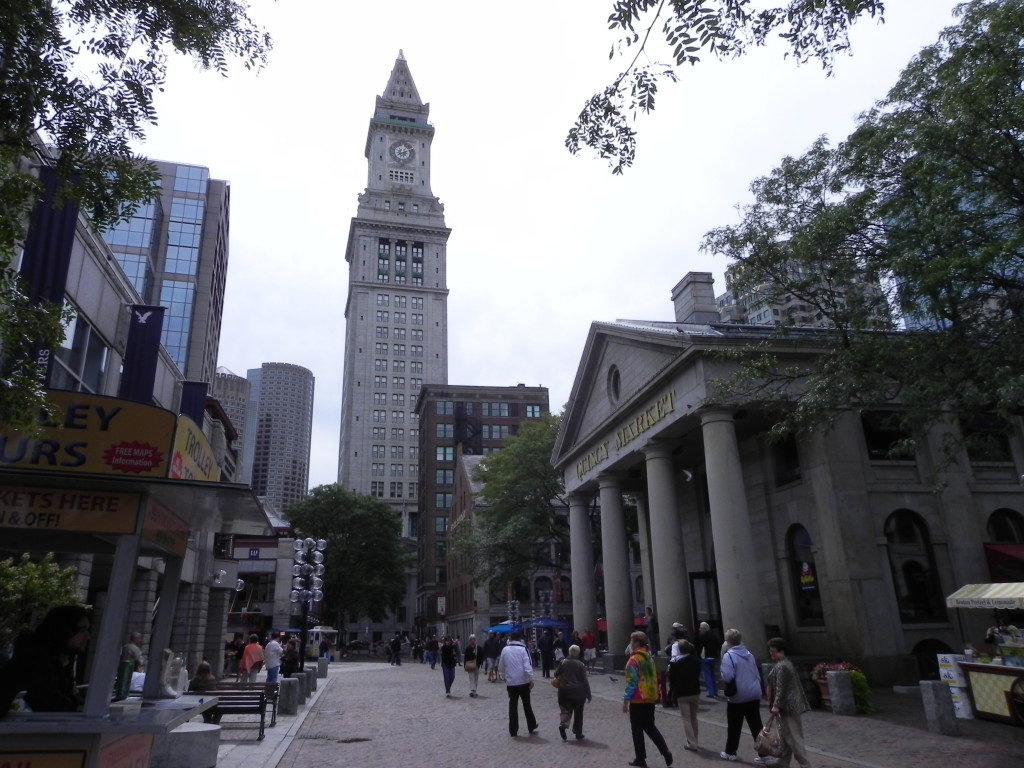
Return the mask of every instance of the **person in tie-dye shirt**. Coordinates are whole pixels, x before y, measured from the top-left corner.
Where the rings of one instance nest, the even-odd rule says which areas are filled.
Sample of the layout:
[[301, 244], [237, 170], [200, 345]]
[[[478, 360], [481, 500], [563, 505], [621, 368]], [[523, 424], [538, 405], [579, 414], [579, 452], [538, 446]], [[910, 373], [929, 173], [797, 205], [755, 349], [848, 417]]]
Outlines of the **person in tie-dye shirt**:
[[665, 759], [667, 766], [672, 766], [673, 758], [664, 738], [654, 723], [655, 705], [658, 700], [657, 674], [655, 664], [648, 650], [648, 636], [642, 632], [633, 632], [630, 638], [631, 653], [625, 667], [626, 685], [623, 697], [623, 713], [628, 711], [635, 753], [635, 759], [628, 764], [640, 768], [647, 768], [644, 734], [648, 735]]

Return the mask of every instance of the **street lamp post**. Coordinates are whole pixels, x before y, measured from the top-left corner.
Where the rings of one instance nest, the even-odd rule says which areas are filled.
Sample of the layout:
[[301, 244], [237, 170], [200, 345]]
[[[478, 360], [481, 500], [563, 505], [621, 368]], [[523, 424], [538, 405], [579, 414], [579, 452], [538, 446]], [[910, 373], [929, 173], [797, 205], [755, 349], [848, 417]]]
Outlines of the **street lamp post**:
[[323, 563], [323, 551], [327, 545], [326, 539], [296, 539], [293, 546], [295, 551], [294, 557], [292, 590], [290, 594], [290, 602], [299, 604], [301, 614], [300, 669], [304, 669], [308, 636], [309, 612], [311, 603], [323, 601], [322, 578], [325, 569]]

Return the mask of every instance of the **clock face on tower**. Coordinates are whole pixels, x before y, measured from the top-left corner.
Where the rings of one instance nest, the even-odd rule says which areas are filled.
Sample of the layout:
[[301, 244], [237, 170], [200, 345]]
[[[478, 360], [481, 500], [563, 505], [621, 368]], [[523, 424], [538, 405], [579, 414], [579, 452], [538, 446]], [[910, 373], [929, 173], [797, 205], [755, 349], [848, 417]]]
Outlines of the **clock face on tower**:
[[405, 141], [398, 141], [391, 144], [390, 149], [390, 153], [392, 157], [396, 162], [404, 164], [409, 162], [413, 159], [415, 152], [413, 146], [409, 143]]

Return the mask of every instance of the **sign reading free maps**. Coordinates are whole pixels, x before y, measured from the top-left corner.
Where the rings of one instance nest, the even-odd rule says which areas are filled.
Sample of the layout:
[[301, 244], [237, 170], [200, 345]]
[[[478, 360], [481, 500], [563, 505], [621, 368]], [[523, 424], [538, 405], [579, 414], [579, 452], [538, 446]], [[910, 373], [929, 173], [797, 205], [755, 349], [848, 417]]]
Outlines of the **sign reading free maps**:
[[176, 419], [174, 414], [164, 409], [121, 399], [68, 391], [50, 390], [47, 396], [57, 411], [53, 418], [41, 423], [38, 437], [5, 430], [0, 431], [0, 468], [101, 474], [134, 477], [166, 477], [168, 473], [169, 455], [175, 433]]

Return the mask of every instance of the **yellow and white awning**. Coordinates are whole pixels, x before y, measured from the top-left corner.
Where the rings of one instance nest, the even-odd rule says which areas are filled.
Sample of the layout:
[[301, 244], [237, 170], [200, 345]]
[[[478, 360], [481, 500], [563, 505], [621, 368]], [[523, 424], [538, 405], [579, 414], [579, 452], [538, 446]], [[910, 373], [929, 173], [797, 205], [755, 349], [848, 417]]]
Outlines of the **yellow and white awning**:
[[1024, 609], [1024, 582], [1011, 582], [1007, 583], [977, 584], [965, 585], [947, 597], [946, 602], [947, 607], [962, 608], [1005, 609]]

